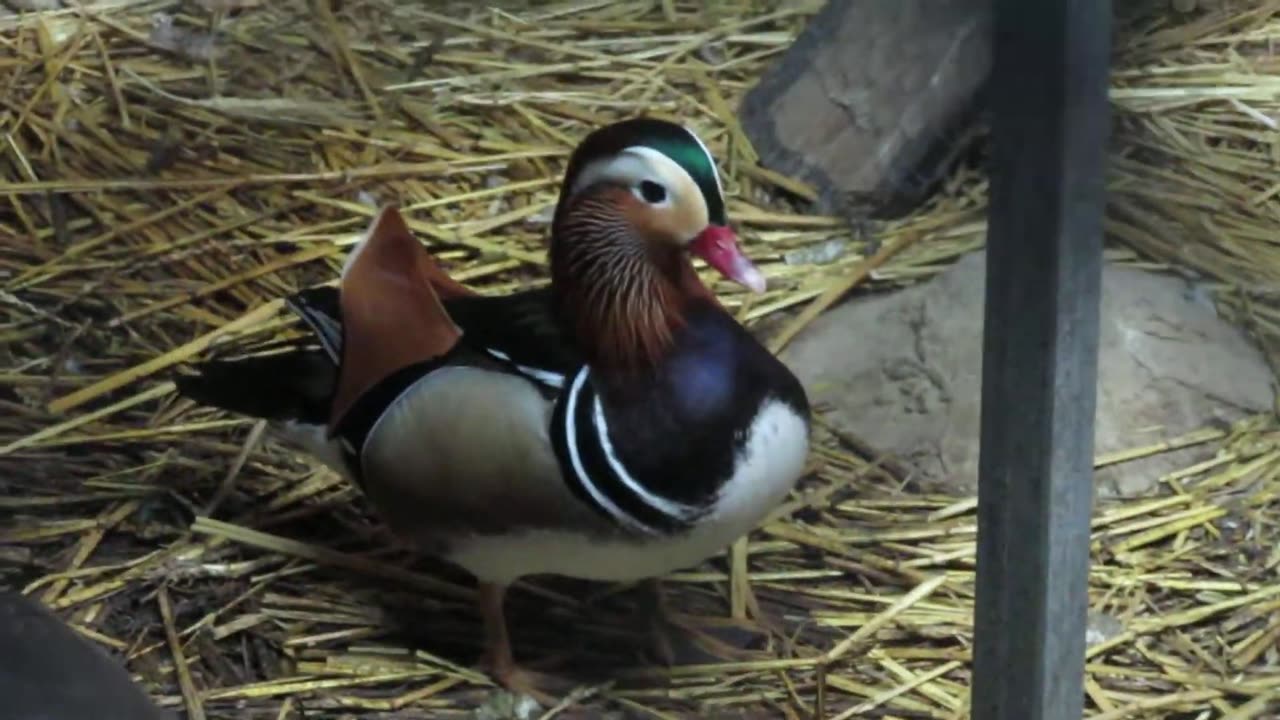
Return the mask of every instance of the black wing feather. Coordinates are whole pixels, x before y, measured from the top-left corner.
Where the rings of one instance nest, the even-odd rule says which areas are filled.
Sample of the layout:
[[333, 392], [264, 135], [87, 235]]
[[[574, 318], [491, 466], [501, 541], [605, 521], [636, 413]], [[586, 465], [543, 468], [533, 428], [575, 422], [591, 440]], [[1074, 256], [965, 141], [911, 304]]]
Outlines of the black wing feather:
[[[260, 418], [322, 424], [327, 421], [343, 345], [339, 288], [319, 285], [286, 297], [285, 303], [312, 330], [313, 338], [272, 342], [236, 359], [214, 360], [193, 365], [194, 374], [180, 375], [174, 379], [180, 394], [211, 406]], [[445, 300], [445, 309], [464, 332], [464, 341], [475, 350], [500, 353], [512, 371], [530, 377], [528, 370], [562, 376], [574, 372], [583, 362], [555, 321], [548, 289], [538, 289], [501, 296], [469, 296]], [[531, 377], [546, 385], [545, 378]]]
[[[447, 312], [464, 333], [467, 343], [478, 349], [497, 351], [508, 357], [513, 364], [559, 374], [571, 372], [582, 364], [581, 357], [555, 321], [550, 289], [542, 288], [498, 296], [479, 295], [450, 298], [443, 303]], [[339, 289], [331, 286], [321, 286], [301, 291], [285, 301], [316, 334], [319, 342], [337, 363], [342, 351], [342, 333]]]
[[502, 353], [514, 365], [562, 375], [572, 372], [582, 365], [581, 355], [563, 332], [555, 318], [549, 290], [544, 288], [524, 291], [503, 296], [473, 296], [452, 299], [445, 303], [447, 311], [463, 331], [465, 341], [476, 348]]
[[195, 373], [178, 375], [174, 378], [179, 394], [204, 404], [253, 417], [274, 420], [293, 420], [311, 424], [324, 424], [327, 420], [329, 406], [336, 381], [336, 367], [321, 349], [298, 349], [286, 352], [199, 363], [192, 366]]

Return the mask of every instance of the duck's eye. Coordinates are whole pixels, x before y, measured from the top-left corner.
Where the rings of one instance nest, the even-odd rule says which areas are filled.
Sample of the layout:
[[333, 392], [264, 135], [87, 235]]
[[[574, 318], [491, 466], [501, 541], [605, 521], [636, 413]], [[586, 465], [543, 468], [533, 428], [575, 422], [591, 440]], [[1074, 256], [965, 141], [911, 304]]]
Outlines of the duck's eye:
[[647, 202], [651, 204], [658, 204], [664, 202], [667, 198], [667, 190], [660, 184], [651, 180], [645, 180], [640, 182], [638, 187], [640, 196]]

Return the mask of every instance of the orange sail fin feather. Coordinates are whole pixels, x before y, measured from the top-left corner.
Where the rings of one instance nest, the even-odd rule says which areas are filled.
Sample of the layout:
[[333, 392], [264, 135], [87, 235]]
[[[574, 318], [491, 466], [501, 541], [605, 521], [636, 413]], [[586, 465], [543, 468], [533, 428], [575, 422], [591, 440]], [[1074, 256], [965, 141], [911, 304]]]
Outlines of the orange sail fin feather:
[[442, 356], [454, 347], [462, 333], [441, 304], [441, 296], [454, 297], [472, 293], [447, 275], [412, 233], [397, 208], [388, 205], [374, 220], [366, 237], [352, 252], [341, 278], [341, 310], [345, 337], [340, 371], [329, 422], [331, 433], [359, 397], [379, 381], [403, 367]]

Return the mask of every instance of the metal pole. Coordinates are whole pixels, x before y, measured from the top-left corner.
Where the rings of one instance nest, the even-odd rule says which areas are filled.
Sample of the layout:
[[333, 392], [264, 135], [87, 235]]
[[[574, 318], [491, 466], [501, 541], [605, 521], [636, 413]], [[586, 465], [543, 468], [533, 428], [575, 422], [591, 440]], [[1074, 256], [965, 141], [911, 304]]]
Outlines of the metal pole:
[[1111, 6], [1103, 0], [995, 0], [993, 74], [992, 173], [986, 285], [972, 718], [976, 720], [1079, 720], [1082, 716], [1089, 535], [1093, 493], [1092, 471], [1106, 149], [1110, 124], [1108, 100]]

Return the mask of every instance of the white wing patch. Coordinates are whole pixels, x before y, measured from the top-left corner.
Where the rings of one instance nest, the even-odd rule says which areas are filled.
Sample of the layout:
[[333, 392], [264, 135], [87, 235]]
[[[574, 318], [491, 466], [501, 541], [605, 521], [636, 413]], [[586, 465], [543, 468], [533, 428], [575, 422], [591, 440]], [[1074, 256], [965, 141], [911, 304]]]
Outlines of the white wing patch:
[[514, 362], [507, 353], [491, 348], [486, 348], [486, 352], [501, 361], [510, 363], [522, 374], [542, 383], [558, 389], [563, 387], [564, 379], [563, 374], [519, 364]]

